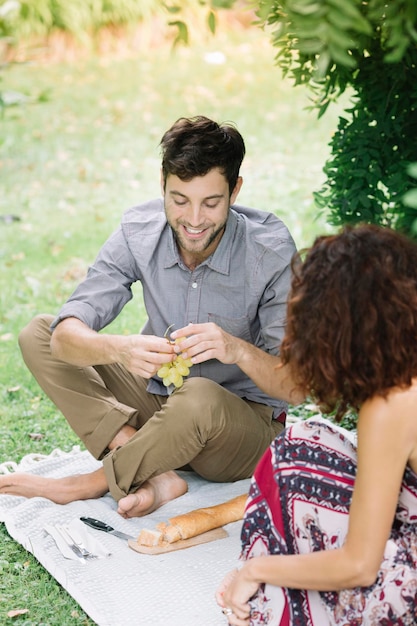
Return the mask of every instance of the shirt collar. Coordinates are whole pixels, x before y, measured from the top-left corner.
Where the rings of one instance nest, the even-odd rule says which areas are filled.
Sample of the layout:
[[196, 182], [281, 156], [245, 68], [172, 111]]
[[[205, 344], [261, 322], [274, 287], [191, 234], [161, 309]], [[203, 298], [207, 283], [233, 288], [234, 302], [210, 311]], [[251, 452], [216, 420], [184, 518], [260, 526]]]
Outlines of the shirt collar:
[[[200, 265], [202, 266], [206, 265], [212, 270], [222, 274], [229, 275], [233, 242], [237, 228], [238, 222], [237, 214], [230, 208], [229, 213], [224, 233], [214, 253]], [[167, 268], [174, 266], [176, 264], [183, 267], [184, 265], [179, 254], [172, 230], [167, 222], [166, 227], [168, 231], [168, 244], [165, 259], [164, 267]]]

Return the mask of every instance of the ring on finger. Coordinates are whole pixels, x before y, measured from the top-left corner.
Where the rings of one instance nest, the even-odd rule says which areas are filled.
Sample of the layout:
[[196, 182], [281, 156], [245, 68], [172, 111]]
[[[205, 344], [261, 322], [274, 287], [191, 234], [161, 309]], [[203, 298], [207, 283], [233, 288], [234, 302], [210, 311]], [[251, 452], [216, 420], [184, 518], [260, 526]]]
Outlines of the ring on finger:
[[226, 616], [234, 615], [233, 614], [233, 610], [231, 608], [227, 607], [222, 609], [222, 613]]

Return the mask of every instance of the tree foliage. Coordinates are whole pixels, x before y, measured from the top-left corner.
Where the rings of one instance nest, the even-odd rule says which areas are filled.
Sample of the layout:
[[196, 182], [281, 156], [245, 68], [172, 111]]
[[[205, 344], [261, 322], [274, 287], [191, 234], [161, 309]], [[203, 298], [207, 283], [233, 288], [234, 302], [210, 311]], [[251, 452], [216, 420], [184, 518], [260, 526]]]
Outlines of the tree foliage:
[[[417, 193], [412, 192], [416, 182], [409, 165], [417, 161], [417, 18], [417, 1], [412, 0], [255, 0], [248, 4], [255, 10], [258, 25], [268, 33], [276, 52], [275, 60], [283, 75], [291, 78], [295, 85], [308, 85], [319, 116], [348, 89], [352, 102], [342, 115], [331, 143], [331, 156], [324, 166], [326, 180], [323, 188], [314, 194], [318, 207], [326, 213], [329, 222], [334, 225], [356, 222], [371, 222], [400, 229], [417, 237]], [[213, 12], [215, 2], [207, 2]]]
[[252, 3], [255, 8], [260, 26], [268, 28], [273, 45], [278, 49], [276, 61], [286, 75], [291, 75], [297, 84], [309, 84], [322, 98], [318, 103], [321, 108], [328, 104], [327, 97], [342, 93], [352, 82], [362, 59], [366, 58], [379, 48], [386, 63], [401, 62], [407, 49], [417, 44], [417, 3], [412, 0], [318, 0], [261, 0]]
[[336, 225], [366, 221], [396, 228], [415, 236], [416, 209], [404, 202], [404, 196], [415, 184], [409, 173], [409, 165], [417, 160], [417, 146], [414, 138], [417, 132], [417, 49], [411, 46], [406, 52], [401, 62], [386, 63], [381, 48], [377, 48], [367, 57], [361, 59], [351, 81], [354, 92], [353, 105], [339, 121], [338, 128], [331, 142], [332, 154], [324, 169], [327, 178], [323, 189], [315, 195], [318, 205], [329, 210], [329, 222]]
[[410, 190], [416, 185], [410, 171], [410, 164], [417, 161], [417, 144], [414, 139], [417, 133], [417, 2], [412, 0], [284, 0], [261, 0], [256, 4], [259, 25], [270, 30], [273, 45], [277, 48], [276, 62], [285, 75], [291, 76], [295, 84], [306, 84], [312, 89], [319, 116], [324, 114], [328, 106], [348, 88], [352, 96], [352, 104], [340, 119], [338, 128], [331, 142], [331, 157], [323, 168], [327, 178], [323, 187], [315, 196], [318, 206], [328, 213], [328, 221], [334, 225], [356, 222], [371, 222], [400, 229], [413, 236], [417, 235], [417, 207]]
[[[109, 26], [119, 26], [136, 23], [152, 17], [157, 11], [161, 12], [165, 8], [163, 0], [17, 0], [0, 0], [0, 27], [7, 28], [7, 34], [18, 40], [34, 36], [46, 36], [57, 29], [70, 33], [76, 37], [82, 39], [95, 33], [101, 28]], [[8, 16], [7, 24], [2, 18], [3, 10]], [[13, 11], [9, 10], [13, 4]]]

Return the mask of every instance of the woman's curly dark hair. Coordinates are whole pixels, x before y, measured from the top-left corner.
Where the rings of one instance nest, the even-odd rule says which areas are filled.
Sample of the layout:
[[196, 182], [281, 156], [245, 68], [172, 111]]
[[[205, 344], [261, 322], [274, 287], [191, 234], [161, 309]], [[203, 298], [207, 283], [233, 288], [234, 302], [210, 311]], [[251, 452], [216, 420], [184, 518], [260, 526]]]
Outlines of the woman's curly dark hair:
[[303, 259], [298, 254], [292, 263], [294, 272], [288, 306], [287, 329], [281, 348], [282, 362], [288, 363], [297, 384], [314, 398], [325, 412], [336, 411], [336, 419], [340, 419], [349, 407], [358, 410], [364, 401], [374, 395], [385, 396], [391, 387], [408, 387], [417, 373], [417, 245], [409, 239], [394, 230], [373, 225], [346, 226], [340, 234], [318, 237]]

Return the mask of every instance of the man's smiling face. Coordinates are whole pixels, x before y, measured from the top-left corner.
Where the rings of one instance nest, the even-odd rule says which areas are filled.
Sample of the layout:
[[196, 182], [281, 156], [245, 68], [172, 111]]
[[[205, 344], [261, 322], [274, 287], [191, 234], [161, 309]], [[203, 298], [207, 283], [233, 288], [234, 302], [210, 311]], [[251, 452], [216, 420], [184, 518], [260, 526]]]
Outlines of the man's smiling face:
[[209, 257], [217, 247], [224, 232], [230, 206], [235, 201], [243, 181], [240, 177], [230, 197], [228, 182], [219, 169], [214, 168], [204, 176], [194, 178], [185, 182], [175, 175], [168, 174], [163, 192], [166, 217], [176, 239], [179, 251], [186, 265], [192, 269]]

